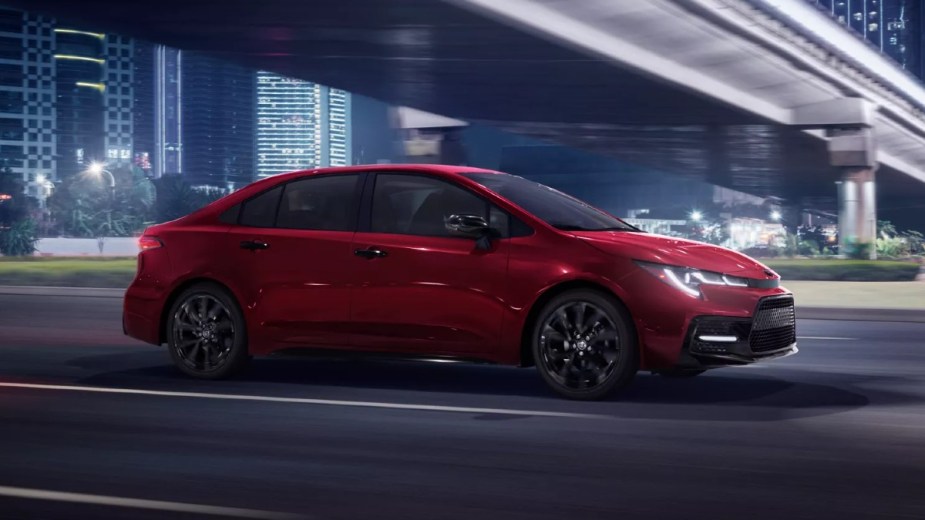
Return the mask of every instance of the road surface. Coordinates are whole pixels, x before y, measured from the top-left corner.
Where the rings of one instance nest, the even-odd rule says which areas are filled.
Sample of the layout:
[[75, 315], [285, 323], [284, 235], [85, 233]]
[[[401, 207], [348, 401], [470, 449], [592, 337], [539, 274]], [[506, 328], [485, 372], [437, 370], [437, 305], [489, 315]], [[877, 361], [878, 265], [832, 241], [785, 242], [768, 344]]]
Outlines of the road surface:
[[15, 520], [89, 518], [233, 518], [618, 519], [925, 519], [925, 324], [851, 321], [799, 321], [800, 354], [753, 367], [718, 370], [687, 381], [642, 374], [619, 399], [595, 403], [568, 402], [551, 395], [532, 370], [479, 365], [365, 360], [258, 359], [243, 378], [207, 383], [180, 377], [169, 365], [163, 349], [134, 342], [120, 334], [120, 300], [114, 298], [0, 295], [0, 518]]

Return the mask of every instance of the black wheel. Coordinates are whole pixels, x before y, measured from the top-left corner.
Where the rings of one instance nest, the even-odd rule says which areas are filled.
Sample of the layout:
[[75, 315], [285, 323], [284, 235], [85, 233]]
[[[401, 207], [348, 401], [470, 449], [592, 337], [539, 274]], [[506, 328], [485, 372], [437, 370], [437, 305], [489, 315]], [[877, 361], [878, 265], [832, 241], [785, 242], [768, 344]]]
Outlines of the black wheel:
[[660, 370], [653, 372], [664, 377], [681, 379], [686, 378], [691, 378], [703, 374], [707, 370], [694, 370], [672, 369], [665, 370]]
[[573, 399], [591, 400], [603, 398], [632, 382], [638, 367], [638, 355], [635, 331], [628, 313], [621, 304], [598, 292], [591, 290], [574, 290], [558, 295], [545, 305], [538, 315], [532, 334], [533, 354], [537, 369], [546, 383], [561, 395]]
[[204, 283], [192, 286], [179, 295], [170, 310], [167, 323], [168, 350], [174, 363], [183, 373], [197, 378], [218, 379], [229, 376], [241, 368], [249, 359], [245, 326], [243, 316], [233, 296], [226, 289], [214, 284]]

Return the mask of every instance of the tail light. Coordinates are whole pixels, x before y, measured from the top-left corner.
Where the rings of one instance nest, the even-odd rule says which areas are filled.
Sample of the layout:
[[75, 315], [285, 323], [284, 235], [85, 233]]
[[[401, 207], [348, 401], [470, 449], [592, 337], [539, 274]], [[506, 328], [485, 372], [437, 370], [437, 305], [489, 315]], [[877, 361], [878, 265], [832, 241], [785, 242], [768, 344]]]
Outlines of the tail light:
[[141, 236], [138, 241], [139, 249], [143, 252], [152, 249], [158, 248], [163, 246], [163, 244], [157, 237], [151, 236]]

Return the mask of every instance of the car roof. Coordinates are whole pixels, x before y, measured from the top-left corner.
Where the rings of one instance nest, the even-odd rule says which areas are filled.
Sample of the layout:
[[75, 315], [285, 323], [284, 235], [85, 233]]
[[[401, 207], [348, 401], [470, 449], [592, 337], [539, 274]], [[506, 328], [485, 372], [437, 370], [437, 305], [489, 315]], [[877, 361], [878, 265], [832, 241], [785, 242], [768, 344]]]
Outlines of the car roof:
[[496, 171], [487, 169], [466, 166], [462, 166], [435, 164], [397, 164], [390, 163], [386, 164], [375, 164], [320, 168], [296, 171], [291, 173], [291, 175], [307, 174], [324, 174], [387, 171], [403, 170], [401, 171], [412, 171], [426, 173], [450, 174], [471, 173], [501, 173]]
[[502, 174], [497, 171], [473, 167], [435, 164], [378, 164], [330, 167], [301, 170], [269, 176], [259, 179], [191, 214], [197, 216], [205, 216], [217, 213], [252, 196], [256, 193], [273, 186], [279, 185], [302, 177], [318, 175], [360, 173], [389, 171], [414, 172], [439, 176], [457, 176], [464, 173], [479, 173]]

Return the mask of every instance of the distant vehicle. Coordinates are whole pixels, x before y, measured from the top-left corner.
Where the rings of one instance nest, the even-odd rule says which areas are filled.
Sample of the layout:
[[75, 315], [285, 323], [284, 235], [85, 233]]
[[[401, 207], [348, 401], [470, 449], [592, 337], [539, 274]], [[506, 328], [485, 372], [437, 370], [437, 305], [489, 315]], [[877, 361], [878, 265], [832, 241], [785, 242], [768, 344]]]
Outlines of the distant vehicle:
[[466, 359], [537, 368], [542, 379], [557, 392], [572, 399], [599, 399], [628, 384], [640, 368], [669, 376], [697, 375], [707, 369], [780, 357], [797, 352], [793, 298], [772, 270], [740, 253], [712, 245], [647, 234], [568, 195], [520, 177], [482, 169], [428, 165], [376, 165], [302, 171], [263, 179], [179, 220], [149, 227], [141, 238], [137, 274], [125, 296], [123, 325], [128, 335], [153, 344], [166, 344], [176, 367], [190, 376], [215, 380], [233, 374], [252, 357], [294, 347], [397, 354], [413, 357]]

